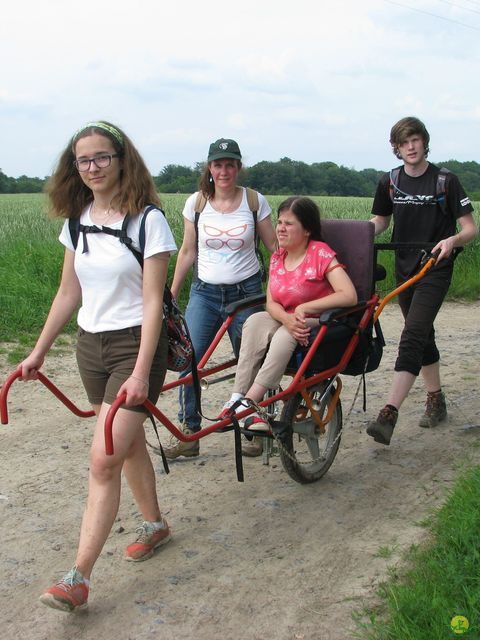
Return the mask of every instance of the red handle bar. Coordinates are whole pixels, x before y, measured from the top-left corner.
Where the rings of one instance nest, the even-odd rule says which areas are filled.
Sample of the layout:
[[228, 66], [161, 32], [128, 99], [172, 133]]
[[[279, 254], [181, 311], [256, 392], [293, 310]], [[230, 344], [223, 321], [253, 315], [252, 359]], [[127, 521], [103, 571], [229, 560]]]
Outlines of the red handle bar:
[[[54, 394], [70, 411], [79, 417], [91, 417], [95, 414], [93, 410], [85, 411], [81, 410], [60, 391], [45, 375], [38, 371], [38, 380]], [[15, 380], [21, 377], [21, 372], [16, 369], [6, 380], [0, 390], [0, 408], [1, 424], [8, 424], [7, 396], [10, 387]]]

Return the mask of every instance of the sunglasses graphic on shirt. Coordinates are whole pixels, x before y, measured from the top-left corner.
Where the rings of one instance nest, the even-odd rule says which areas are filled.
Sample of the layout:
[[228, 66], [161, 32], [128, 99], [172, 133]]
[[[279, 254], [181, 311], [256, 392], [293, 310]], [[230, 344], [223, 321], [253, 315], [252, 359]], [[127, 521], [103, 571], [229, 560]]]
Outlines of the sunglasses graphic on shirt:
[[[203, 227], [205, 234], [212, 237], [207, 238], [205, 243], [207, 247], [214, 250], [218, 250], [226, 246], [232, 251], [237, 251], [243, 247], [245, 243], [244, 239], [237, 237], [243, 234], [247, 228], [246, 224], [235, 227], [231, 229], [221, 229], [208, 225], [203, 224]], [[230, 236], [226, 241], [217, 236], [225, 235]]]

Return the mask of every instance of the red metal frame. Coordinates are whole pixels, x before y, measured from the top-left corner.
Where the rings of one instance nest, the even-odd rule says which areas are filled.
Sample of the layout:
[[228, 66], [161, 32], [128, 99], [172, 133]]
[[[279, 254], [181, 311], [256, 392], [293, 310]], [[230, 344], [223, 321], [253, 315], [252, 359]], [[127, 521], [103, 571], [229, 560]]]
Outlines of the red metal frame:
[[[337, 375], [345, 368], [358, 344], [360, 332], [368, 327], [370, 322], [376, 320], [387, 302], [404, 289], [420, 279], [435, 264], [435, 257], [430, 257], [419, 273], [391, 292], [382, 301], [376, 293], [364, 304], [345, 310], [344, 316], [364, 311], [358, 325], [358, 329], [351, 338], [344, 352], [336, 366], [307, 377], [305, 373], [314, 355], [328, 332], [328, 324], [323, 324], [287, 388], [270, 397], [259, 402], [260, 406], [265, 407], [280, 400], [284, 401], [300, 392]], [[227, 418], [215, 422], [190, 435], [184, 433], [156, 406], [147, 399], [143, 405], [176, 437], [181, 441], [186, 442], [198, 440], [231, 424], [231, 420]], [[234, 366], [238, 360], [233, 359], [206, 369], [208, 361], [228, 329], [233, 319], [233, 315], [227, 318], [218, 331], [211, 345], [198, 364], [198, 374], [201, 379]], [[113, 421], [118, 409], [124, 404], [126, 396], [122, 395], [113, 402], [107, 414], [105, 422], [105, 446], [107, 455], [114, 455], [113, 437]], [[38, 380], [45, 386], [73, 413], [80, 417], [90, 417], [94, 415], [93, 411], [82, 411], [71, 401], [42, 373], [38, 371]], [[18, 368], [6, 380], [0, 389], [0, 415], [2, 424], [8, 424], [7, 396], [12, 383], [22, 375]], [[165, 384], [161, 392], [165, 392], [180, 385], [192, 383], [192, 375]], [[254, 412], [254, 408], [249, 408], [235, 415], [239, 420]], [[259, 305], [257, 300], [254, 304]]]
[[[73, 413], [79, 417], [91, 417], [95, 415], [93, 410], [84, 411], [79, 408], [60, 391], [43, 373], [38, 372], [37, 379], [47, 388]], [[17, 369], [7, 377], [5, 382], [0, 389], [0, 410], [1, 424], [8, 424], [8, 420], [7, 397], [10, 387], [15, 380], [21, 378], [21, 372]]]

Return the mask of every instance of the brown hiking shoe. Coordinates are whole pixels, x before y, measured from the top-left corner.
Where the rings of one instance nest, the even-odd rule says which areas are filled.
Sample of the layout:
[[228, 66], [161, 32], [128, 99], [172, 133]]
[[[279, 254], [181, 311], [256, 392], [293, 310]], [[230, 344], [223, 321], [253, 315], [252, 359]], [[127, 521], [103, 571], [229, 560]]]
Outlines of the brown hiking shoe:
[[386, 405], [379, 413], [377, 419], [374, 421], [370, 422], [366, 430], [367, 434], [374, 438], [375, 441], [388, 446], [390, 442], [398, 417], [398, 410], [391, 405]]
[[[164, 447], [164, 452], [167, 459], [172, 460], [181, 456], [188, 457], [197, 457], [199, 454], [199, 442], [198, 440], [186, 442], [182, 442], [172, 435], [168, 445]], [[186, 435], [191, 435], [195, 432], [186, 427], [182, 430]]]
[[447, 413], [445, 397], [441, 390], [437, 392], [427, 392], [427, 399], [425, 405], [425, 412], [419, 422], [419, 426], [425, 428], [432, 428], [438, 425], [438, 423], [446, 419], [447, 417]]
[[263, 442], [261, 437], [256, 436], [250, 441], [246, 441], [242, 446], [242, 455], [249, 457], [257, 457], [263, 454]]

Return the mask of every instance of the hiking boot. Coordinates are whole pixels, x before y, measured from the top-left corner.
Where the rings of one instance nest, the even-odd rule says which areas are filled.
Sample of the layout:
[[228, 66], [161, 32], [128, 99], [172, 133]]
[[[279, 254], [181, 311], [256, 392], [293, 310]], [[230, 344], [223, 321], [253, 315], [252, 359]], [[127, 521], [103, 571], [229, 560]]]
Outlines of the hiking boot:
[[[199, 442], [198, 440], [186, 442], [182, 442], [172, 435], [168, 445], [164, 447], [164, 452], [167, 459], [172, 460], [181, 456], [188, 457], [197, 457], [199, 454]], [[194, 433], [190, 428], [185, 427], [182, 432], [190, 436]]]
[[249, 457], [257, 457], [263, 454], [263, 442], [262, 437], [256, 436], [250, 441], [246, 441], [242, 446], [242, 455]]
[[420, 419], [419, 426], [423, 428], [432, 428], [438, 425], [438, 423], [446, 419], [447, 417], [447, 413], [445, 397], [441, 390], [436, 392], [427, 392], [427, 397], [425, 405], [425, 413]]
[[51, 587], [40, 596], [40, 602], [55, 609], [67, 612], [83, 609], [87, 607], [88, 601], [89, 587], [81, 573], [74, 566], [60, 581]]
[[139, 562], [149, 559], [157, 548], [167, 543], [171, 538], [170, 530], [166, 521], [163, 517], [161, 521], [163, 525], [160, 529], [153, 522], [144, 521], [141, 526], [137, 529], [138, 536], [135, 542], [129, 545], [125, 550], [124, 559], [128, 561]]
[[391, 405], [386, 405], [379, 413], [377, 419], [374, 421], [370, 422], [366, 430], [367, 434], [372, 437], [373, 437], [376, 442], [389, 446], [390, 442], [398, 417], [398, 410]]

